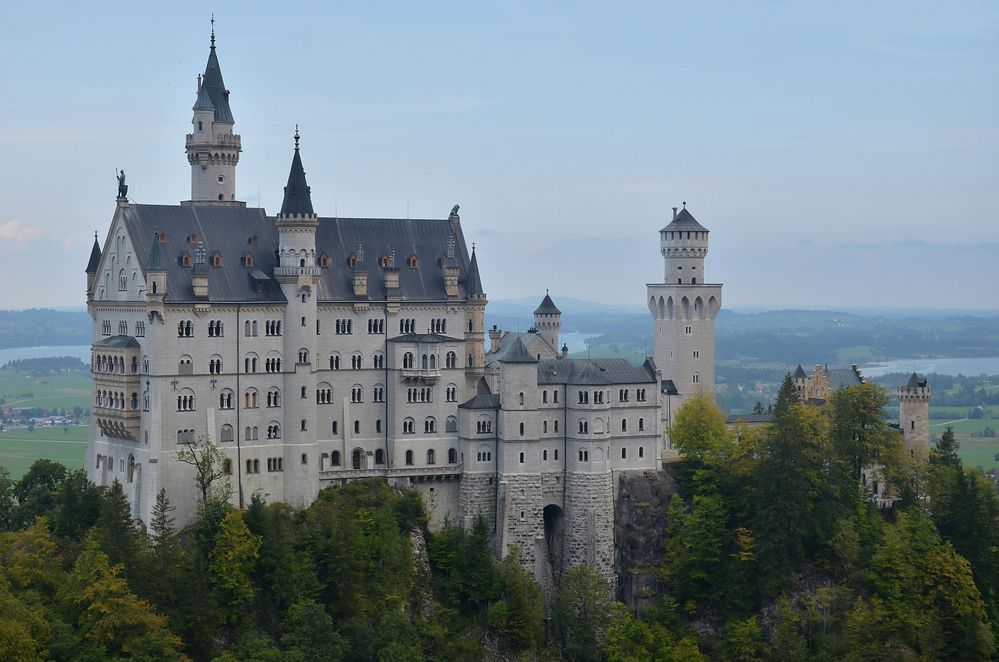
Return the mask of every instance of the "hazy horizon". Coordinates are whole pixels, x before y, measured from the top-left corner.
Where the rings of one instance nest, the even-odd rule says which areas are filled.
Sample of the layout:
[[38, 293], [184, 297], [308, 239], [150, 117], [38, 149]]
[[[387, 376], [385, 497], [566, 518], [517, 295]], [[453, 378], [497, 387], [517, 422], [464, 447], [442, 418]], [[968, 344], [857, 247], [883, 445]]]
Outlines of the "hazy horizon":
[[[494, 301], [544, 289], [599, 302], [644, 304], [646, 284], [663, 278], [657, 232], [683, 202], [712, 233], [705, 278], [724, 283], [724, 308], [874, 308], [988, 310], [999, 308], [993, 272], [999, 262], [999, 117], [999, 8], [985, 3], [682, 5], [650, 4], [557, 6], [392, 5], [331, 7], [305, 1], [291, 15], [283, 7], [224, 2], [214, 6], [219, 57], [244, 150], [238, 168], [236, 197], [275, 213], [287, 175], [295, 124], [302, 129], [302, 154], [318, 212], [359, 217], [443, 217], [459, 202], [466, 239], [476, 243], [484, 288]], [[107, 5], [11, 6], [0, 32], [0, 144], [5, 152], [0, 178], [0, 274], [13, 284], [37, 277], [34, 289], [8, 288], [0, 307], [71, 306], [84, 300], [84, 273], [94, 229], [104, 238], [115, 207], [115, 167], [127, 170], [130, 196], [142, 203], [174, 204], [190, 195], [183, 135], [189, 130], [197, 76], [208, 56], [209, 9], [187, 2], [161, 7]]]

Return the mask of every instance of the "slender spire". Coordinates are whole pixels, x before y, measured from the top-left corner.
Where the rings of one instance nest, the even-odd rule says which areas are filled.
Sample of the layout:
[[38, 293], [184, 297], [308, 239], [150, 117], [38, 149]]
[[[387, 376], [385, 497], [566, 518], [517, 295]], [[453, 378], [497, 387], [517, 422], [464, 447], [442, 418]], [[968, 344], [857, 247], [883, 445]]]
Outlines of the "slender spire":
[[99, 245], [97, 232], [95, 230], [94, 237], [94, 242], [88, 264], [86, 269], [86, 273], [91, 274], [95, 274], [98, 269], [102, 253]]
[[[207, 94], [215, 111], [215, 121], [234, 125], [234, 120], [229, 103], [229, 93], [225, 86], [220, 67], [215, 44], [214, 21], [211, 36], [210, 53], [202, 79], [201, 87]], [[199, 90], [199, 103], [201, 95]]]
[[294, 136], [295, 142], [294, 154], [287, 185], [284, 190], [284, 196], [280, 214], [285, 215], [311, 215], [315, 214], [311, 199], [310, 188], [307, 184], [304, 168], [301, 159], [299, 145], [299, 136], [297, 124]]
[[468, 297], [477, 296], [484, 296], [480, 278], [474, 244], [470, 260], [468, 274], [466, 281], [466, 294]]
[[146, 272], [164, 272], [167, 270], [164, 262], [160, 244], [161, 244], [159, 231], [154, 234], [153, 242], [149, 254], [146, 267]]

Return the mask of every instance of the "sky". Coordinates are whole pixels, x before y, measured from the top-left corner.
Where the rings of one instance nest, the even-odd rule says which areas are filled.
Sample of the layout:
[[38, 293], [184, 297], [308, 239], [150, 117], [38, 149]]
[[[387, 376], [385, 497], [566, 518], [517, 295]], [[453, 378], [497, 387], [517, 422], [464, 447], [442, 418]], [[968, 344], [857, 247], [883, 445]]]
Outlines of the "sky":
[[725, 307], [879, 307], [999, 309], [999, 5], [993, 2], [747, 2], [561, 3], [536, 1], [493, 3], [187, 3], [4, 3], [0, 10], [0, 278], [0, 308], [84, 305], [85, 268], [95, 229], [103, 240], [115, 208], [115, 168], [126, 169], [130, 198], [139, 203], [173, 204], [190, 197], [190, 169], [183, 152], [214, 13], [218, 52], [243, 150], [237, 171], [237, 198], [276, 213], [290, 164], [295, 124], [301, 130], [302, 156], [318, 213], [351, 217], [443, 218], [459, 203], [465, 237], [476, 244], [484, 287], [491, 300], [551, 294], [609, 303], [643, 303], [646, 285], [664, 276], [657, 234], [682, 202], [711, 232], [705, 279], [723, 283]]

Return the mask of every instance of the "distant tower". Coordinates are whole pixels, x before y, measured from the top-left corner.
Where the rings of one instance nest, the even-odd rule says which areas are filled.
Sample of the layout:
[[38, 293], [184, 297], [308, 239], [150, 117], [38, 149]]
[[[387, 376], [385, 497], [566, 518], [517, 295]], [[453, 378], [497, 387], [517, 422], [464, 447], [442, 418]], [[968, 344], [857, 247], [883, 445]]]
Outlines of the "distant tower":
[[919, 455], [924, 458], [928, 457], [930, 440], [929, 419], [929, 403], [931, 399], [932, 392], [925, 377], [919, 375], [914, 372], [905, 385], [898, 388], [899, 408], [899, 424], [902, 431], [905, 448], [915, 455]]
[[299, 150], [299, 135], [296, 126], [294, 154], [281, 208], [276, 220], [279, 235], [278, 266], [274, 268], [274, 279], [279, 283], [287, 302], [283, 339], [288, 365], [285, 370], [284, 431], [276, 436], [283, 440], [283, 461], [284, 501], [296, 507], [304, 507], [313, 501], [318, 493], [317, 410], [307, 396], [316, 392], [318, 357], [317, 287], [320, 271], [316, 259], [316, 233], [318, 217], [314, 210]]
[[541, 338], [545, 340], [553, 352], [557, 353], [559, 349], [560, 320], [561, 312], [555, 305], [548, 292], [546, 290], [546, 295], [539, 306], [534, 312], [534, 326]]
[[676, 409], [692, 396], [702, 393], [713, 398], [715, 381], [715, 321], [721, 305], [721, 284], [705, 284], [704, 260], [708, 250], [708, 230], [696, 221], [683, 204], [684, 208], [679, 213], [673, 207], [673, 220], [660, 231], [661, 253], [664, 259], [664, 283], [647, 285], [649, 308], [654, 320], [654, 358], [664, 381], [671, 381], [677, 395], [669, 399], [668, 411], [663, 412], [664, 421], [671, 421]]
[[799, 364], [792, 376], [793, 383], [797, 391], [799, 401], [803, 402], [806, 400], [805, 393], [808, 379], [803, 367]]
[[192, 133], [186, 135], [186, 149], [188, 161], [191, 166], [191, 204], [201, 204], [246, 205], [235, 200], [235, 174], [241, 148], [240, 136], [233, 133], [234, 120], [229, 103], [229, 91], [225, 88], [215, 47], [215, 33], [212, 29], [209, 59], [203, 76], [199, 76], [197, 100], [193, 107]]
[[[485, 308], [488, 302], [486, 294], [483, 290], [476, 257], [474, 243], [470, 258], [468, 270], [465, 280], [465, 291], [468, 304], [468, 317], [464, 335], [466, 349], [465, 374], [469, 386], [475, 385], [485, 373], [485, 351], [484, 347], [485, 329]], [[452, 212], [452, 221], [457, 217], [456, 212]]]

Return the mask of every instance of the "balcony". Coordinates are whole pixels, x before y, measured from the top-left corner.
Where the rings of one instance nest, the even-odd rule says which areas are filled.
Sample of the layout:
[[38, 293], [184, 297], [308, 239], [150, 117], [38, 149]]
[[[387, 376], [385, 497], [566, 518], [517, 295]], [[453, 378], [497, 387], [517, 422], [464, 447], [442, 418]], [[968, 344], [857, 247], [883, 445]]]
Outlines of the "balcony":
[[436, 368], [429, 368], [425, 369], [415, 368], [405, 368], [401, 370], [403, 381], [416, 381], [430, 383], [436, 383], [440, 377], [440, 369]]
[[321, 273], [321, 268], [317, 266], [307, 266], [305, 267], [297, 266], [291, 267], [274, 267], [274, 277], [287, 277], [310, 276], [319, 276]]
[[136, 441], [139, 434], [141, 413], [138, 409], [126, 410], [103, 407], [93, 407], [93, 417], [103, 435], [111, 438]]

